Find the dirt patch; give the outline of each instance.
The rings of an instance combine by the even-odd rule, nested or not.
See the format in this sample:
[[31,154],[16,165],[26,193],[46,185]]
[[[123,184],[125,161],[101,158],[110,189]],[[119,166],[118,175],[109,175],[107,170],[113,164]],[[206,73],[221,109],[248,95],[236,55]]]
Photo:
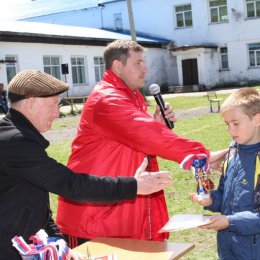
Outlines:
[[210,111],[208,107],[198,107],[196,108],[184,110],[175,110],[175,117],[178,119],[176,120],[187,119],[204,115],[210,113]]
[[[72,120],[76,122],[76,125],[75,125],[61,129],[54,129],[56,130],[51,129],[45,133],[43,134],[46,139],[50,141],[50,143],[58,142],[67,140],[71,140],[72,141],[76,135],[78,125],[80,117],[80,115],[75,115],[74,118],[70,117],[65,117],[57,119],[56,120]],[[175,113],[177,120],[187,119],[200,116],[202,115],[209,114],[210,112],[208,107],[197,107],[199,108],[195,108],[186,110],[176,110]],[[77,120],[75,120],[76,116]]]

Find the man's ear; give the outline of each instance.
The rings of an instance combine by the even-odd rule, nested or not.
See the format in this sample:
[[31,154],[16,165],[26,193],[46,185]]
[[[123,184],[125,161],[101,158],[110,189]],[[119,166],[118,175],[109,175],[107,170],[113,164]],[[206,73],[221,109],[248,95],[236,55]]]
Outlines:
[[24,104],[25,102],[24,106],[26,110],[26,112],[32,114],[30,113],[34,113],[35,109],[35,108],[37,101],[35,97],[31,97],[24,100]]
[[114,60],[112,64],[112,70],[118,75],[120,75],[121,71],[122,65],[121,61],[117,60]]
[[257,126],[260,126],[260,113],[258,113],[254,116],[254,120]]

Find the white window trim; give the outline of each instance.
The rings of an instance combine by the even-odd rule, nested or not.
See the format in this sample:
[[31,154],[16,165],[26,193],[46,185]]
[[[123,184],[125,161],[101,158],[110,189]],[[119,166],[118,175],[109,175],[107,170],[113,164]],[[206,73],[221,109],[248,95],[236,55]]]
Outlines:
[[[218,7],[214,7],[215,8],[219,9],[218,10],[218,20],[217,22],[213,22],[212,20],[211,13],[211,9],[214,8],[209,6],[211,5],[210,4],[211,0],[208,1],[209,18],[210,22],[208,23],[213,24],[220,24],[229,22],[228,15],[228,0],[226,4],[227,5],[219,5]],[[226,6],[227,8],[227,20],[223,21],[220,20],[220,16],[219,7],[221,6]]]
[[[248,17],[247,2],[246,0],[244,1],[245,9],[246,18],[244,18],[248,20],[253,19],[260,19],[260,16],[257,16],[256,13],[256,1],[251,0],[253,1],[251,2],[254,2],[254,11],[255,15],[252,17]],[[260,2],[259,0],[258,2]]]
[[[228,50],[227,46],[222,46],[220,47],[219,48],[220,62],[220,71],[225,71],[229,70],[229,59]],[[227,56],[228,67],[227,68],[223,68],[222,63],[223,65],[222,60],[222,56]],[[226,48],[227,49],[227,53],[221,53],[221,49],[223,48]]]
[[[50,67],[51,71],[51,74],[49,74],[55,77],[57,76],[53,74],[55,73],[52,73],[52,69],[55,67],[58,68],[59,73],[59,77],[56,77],[61,80],[61,56],[59,55],[43,55],[43,69],[44,71],[45,67]],[[58,60],[59,64],[55,65],[51,64],[49,65],[45,65],[44,62],[44,58],[58,58]]]
[[[87,68],[87,58],[86,56],[74,55],[70,57],[71,66],[71,72],[72,82],[73,86],[83,86],[88,85],[89,81],[88,79]],[[79,65],[76,66],[72,64],[72,59],[74,58],[78,59],[79,58],[83,59],[84,63],[83,65],[80,65],[84,67],[85,78],[85,82],[81,83],[73,83],[73,70],[72,68],[74,67],[78,67]]]
[[[105,62],[104,64],[100,64],[99,62],[99,64],[95,64],[95,59],[103,59],[104,62],[104,58],[101,56],[94,56],[93,59],[94,67],[95,81],[98,82],[101,80],[102,80],[102,75],[103,75],[101,66],[102,67],[103,65],[104,69],[103,67],[103,72],[105,72]],[[100,80],[97,81],[95,71],[97,67],[99,71],[99,76]]]
[[[14,58],[16,62],[12,65],[9,67],[13,66],[15,69],[15,73],[16,75],[19,71],[19,60],[18,55],[10,54],[6,54],[5,57],[5,59],[8,59],[8,57]],[[6,64],[6,75],[7,83],[9,83],[10,81],[8,82],[7,73],[7,69],[9,66],[9,64]]]
[[[183,3],[185,4],[181,4],[175,5],[173,7],[174,16],[175,24],[175,29],[182,29],[189,28],[193,27],[193,16],[192,19],[192,25],[190,25],[186,26],[185,24],[184,13],[189,11],[177,12],[176,11],[176,7],[182,6],[191,5],[191,11],[190,9],[191,15],[192,17],[192,3]],[[182,13],[183,17],[184,26],[182,27],[178,27],[177,20],[177,13]]]
[[260,48],[256,50],[252,50],[254,53],[255,64],[256,64],[255,66],[251,66],[250,63],[250,51],[249,47],[251,44],[260,44],[260,42],[258,43],[258,42],[256,43],[251,43],[247,45],[248,61],[248,66],[249,64],[248,68],[250,69],[259,68],[260,66],[260,64],[257,65],[257,57],[256,53],[258,53],[258,51],[260,56],[260,49]]

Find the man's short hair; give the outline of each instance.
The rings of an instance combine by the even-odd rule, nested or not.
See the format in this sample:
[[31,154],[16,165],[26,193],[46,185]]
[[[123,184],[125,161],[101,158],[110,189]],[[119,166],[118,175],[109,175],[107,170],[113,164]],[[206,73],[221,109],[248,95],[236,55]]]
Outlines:
[[118,60],[122,62],[125,65],[128,58],[130,56],[129,51],[132,50],[135,52],[142,52],[145,50],[144,49],[141,45],[134,41],[130,40],[117,40],[113,42],[109,44],[108,44],[104,52],[104,58],[106,69],[111,69],[114,60]]

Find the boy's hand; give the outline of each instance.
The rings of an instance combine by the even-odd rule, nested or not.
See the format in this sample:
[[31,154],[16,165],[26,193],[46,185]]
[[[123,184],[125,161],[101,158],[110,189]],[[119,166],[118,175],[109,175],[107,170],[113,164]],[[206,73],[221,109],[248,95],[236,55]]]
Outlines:
[[201,199],[201,197],[196,193],[192,193],[191,192],[190,197],[193,203],[198,203],[202,206],[211,206],[213,203],[212,199],[210,197],[208,198]]
[[223,215],[218,215],[220,216],[212,216],[209,221],[208,224],[204,225],[199,228],[203,229],[211,229],[217,231],[225,229],[229,227],[229,222],[227,216]]

